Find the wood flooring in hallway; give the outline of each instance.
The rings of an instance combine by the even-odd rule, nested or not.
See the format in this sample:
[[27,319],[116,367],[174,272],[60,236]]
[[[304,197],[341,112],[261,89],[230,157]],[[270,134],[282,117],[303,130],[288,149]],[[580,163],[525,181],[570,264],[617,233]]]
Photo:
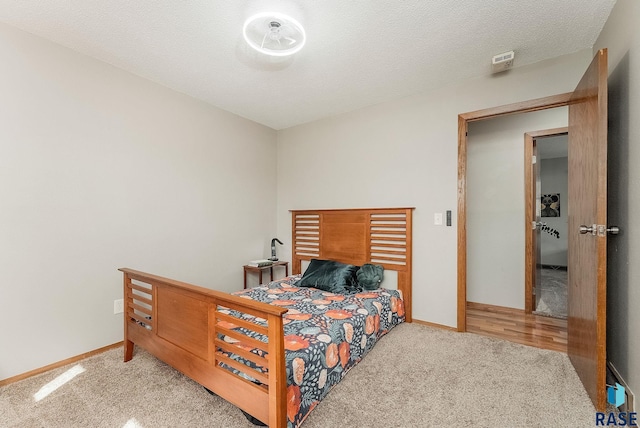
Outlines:
[[545,349],[567,352],[567,319],[554,318],[532,314],[527,314],[522,310],[497,306],[467,302],[467,332],[503,339],[513,342]]

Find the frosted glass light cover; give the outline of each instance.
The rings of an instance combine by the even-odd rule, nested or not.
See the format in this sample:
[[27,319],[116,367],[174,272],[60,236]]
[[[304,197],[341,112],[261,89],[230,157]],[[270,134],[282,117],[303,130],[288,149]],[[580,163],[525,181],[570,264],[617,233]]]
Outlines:
[[255,15],[247,19],[243,27],[243,35],[247,43],[254,49],[264,54],[274,56],[286,56],[291,55],[301,50],[305,43],[306,39],[306,34],[301,24],[293,18],[283,14],[269,12]]

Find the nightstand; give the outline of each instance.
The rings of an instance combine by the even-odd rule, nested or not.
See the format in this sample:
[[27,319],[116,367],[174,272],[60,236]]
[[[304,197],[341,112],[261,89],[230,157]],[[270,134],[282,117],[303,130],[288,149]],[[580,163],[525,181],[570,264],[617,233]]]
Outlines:
[[259,284],[263,283],[262,275],[264,271],[268,269],[270,272],[270,280],[273,281],[273,268],[277,266],[283,266],[285,269],[285,277],[289,275],[288,271],[289,271],[289,261],[277,261],[272,264],[267,266],[258,267],[254,266],[246,265],[243,266],[244,270],[244,289],[248,288],[247,287],[247,272],[257,272],[259,275]]

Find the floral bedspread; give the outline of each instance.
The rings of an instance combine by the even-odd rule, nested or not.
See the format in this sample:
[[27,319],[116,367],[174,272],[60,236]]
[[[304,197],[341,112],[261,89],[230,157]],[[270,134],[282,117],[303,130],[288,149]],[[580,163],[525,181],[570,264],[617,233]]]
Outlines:
[[[334,294],[313,288],[295,287],[299,275],[236,293],[242,297],[281,306],[289,310],[283,317],[287,378],[287,414],[289,427],[298,427],[335,384],[372,349],[378,339],[396,325],[404,321],[404,304],[397,290],[380,289],[349,295]],[[250,331],[250,336],[266,342],[265,337]],[[247,319],[249,315],[226,310],[226,312]],[[234,354],[233,358],[255,367],[252,363]],[[236,340],[227,337],[223,339],[232,342]]]

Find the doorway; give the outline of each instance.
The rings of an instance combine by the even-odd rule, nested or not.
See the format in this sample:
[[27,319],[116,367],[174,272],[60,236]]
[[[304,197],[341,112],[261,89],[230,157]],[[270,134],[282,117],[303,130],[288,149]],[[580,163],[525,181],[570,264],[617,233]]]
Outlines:
[[538,347],[566,352],[566,320],[533,315],[525,312],[525,271],[526,235],[528,231],[525,227],[525,147],[522,136],[533,129],[544,129],[562,127],[565,132],[568,122],[568,107],[558,107],[544,110],[491,118],[469,124],[467,134],[467,225],[467,331],[487,336],[491,336]]
[[461,332],[467,331],[467,222],[467,163],[468,147],[467,140],[469,123],[515,114],[532,112],[560,107],[568,106],[572,93],[566,93],[558,95],[482,110],[461,114],[458,118],[459,127],[458,142],[458,216],[457,220],[458,238],[457,267],[458,288],[457,315],[457,329]]
[[568,262],[568,209],[569,204],[568,183],[568,127],[525,133],[525,281],[525,313],[567,319]]

